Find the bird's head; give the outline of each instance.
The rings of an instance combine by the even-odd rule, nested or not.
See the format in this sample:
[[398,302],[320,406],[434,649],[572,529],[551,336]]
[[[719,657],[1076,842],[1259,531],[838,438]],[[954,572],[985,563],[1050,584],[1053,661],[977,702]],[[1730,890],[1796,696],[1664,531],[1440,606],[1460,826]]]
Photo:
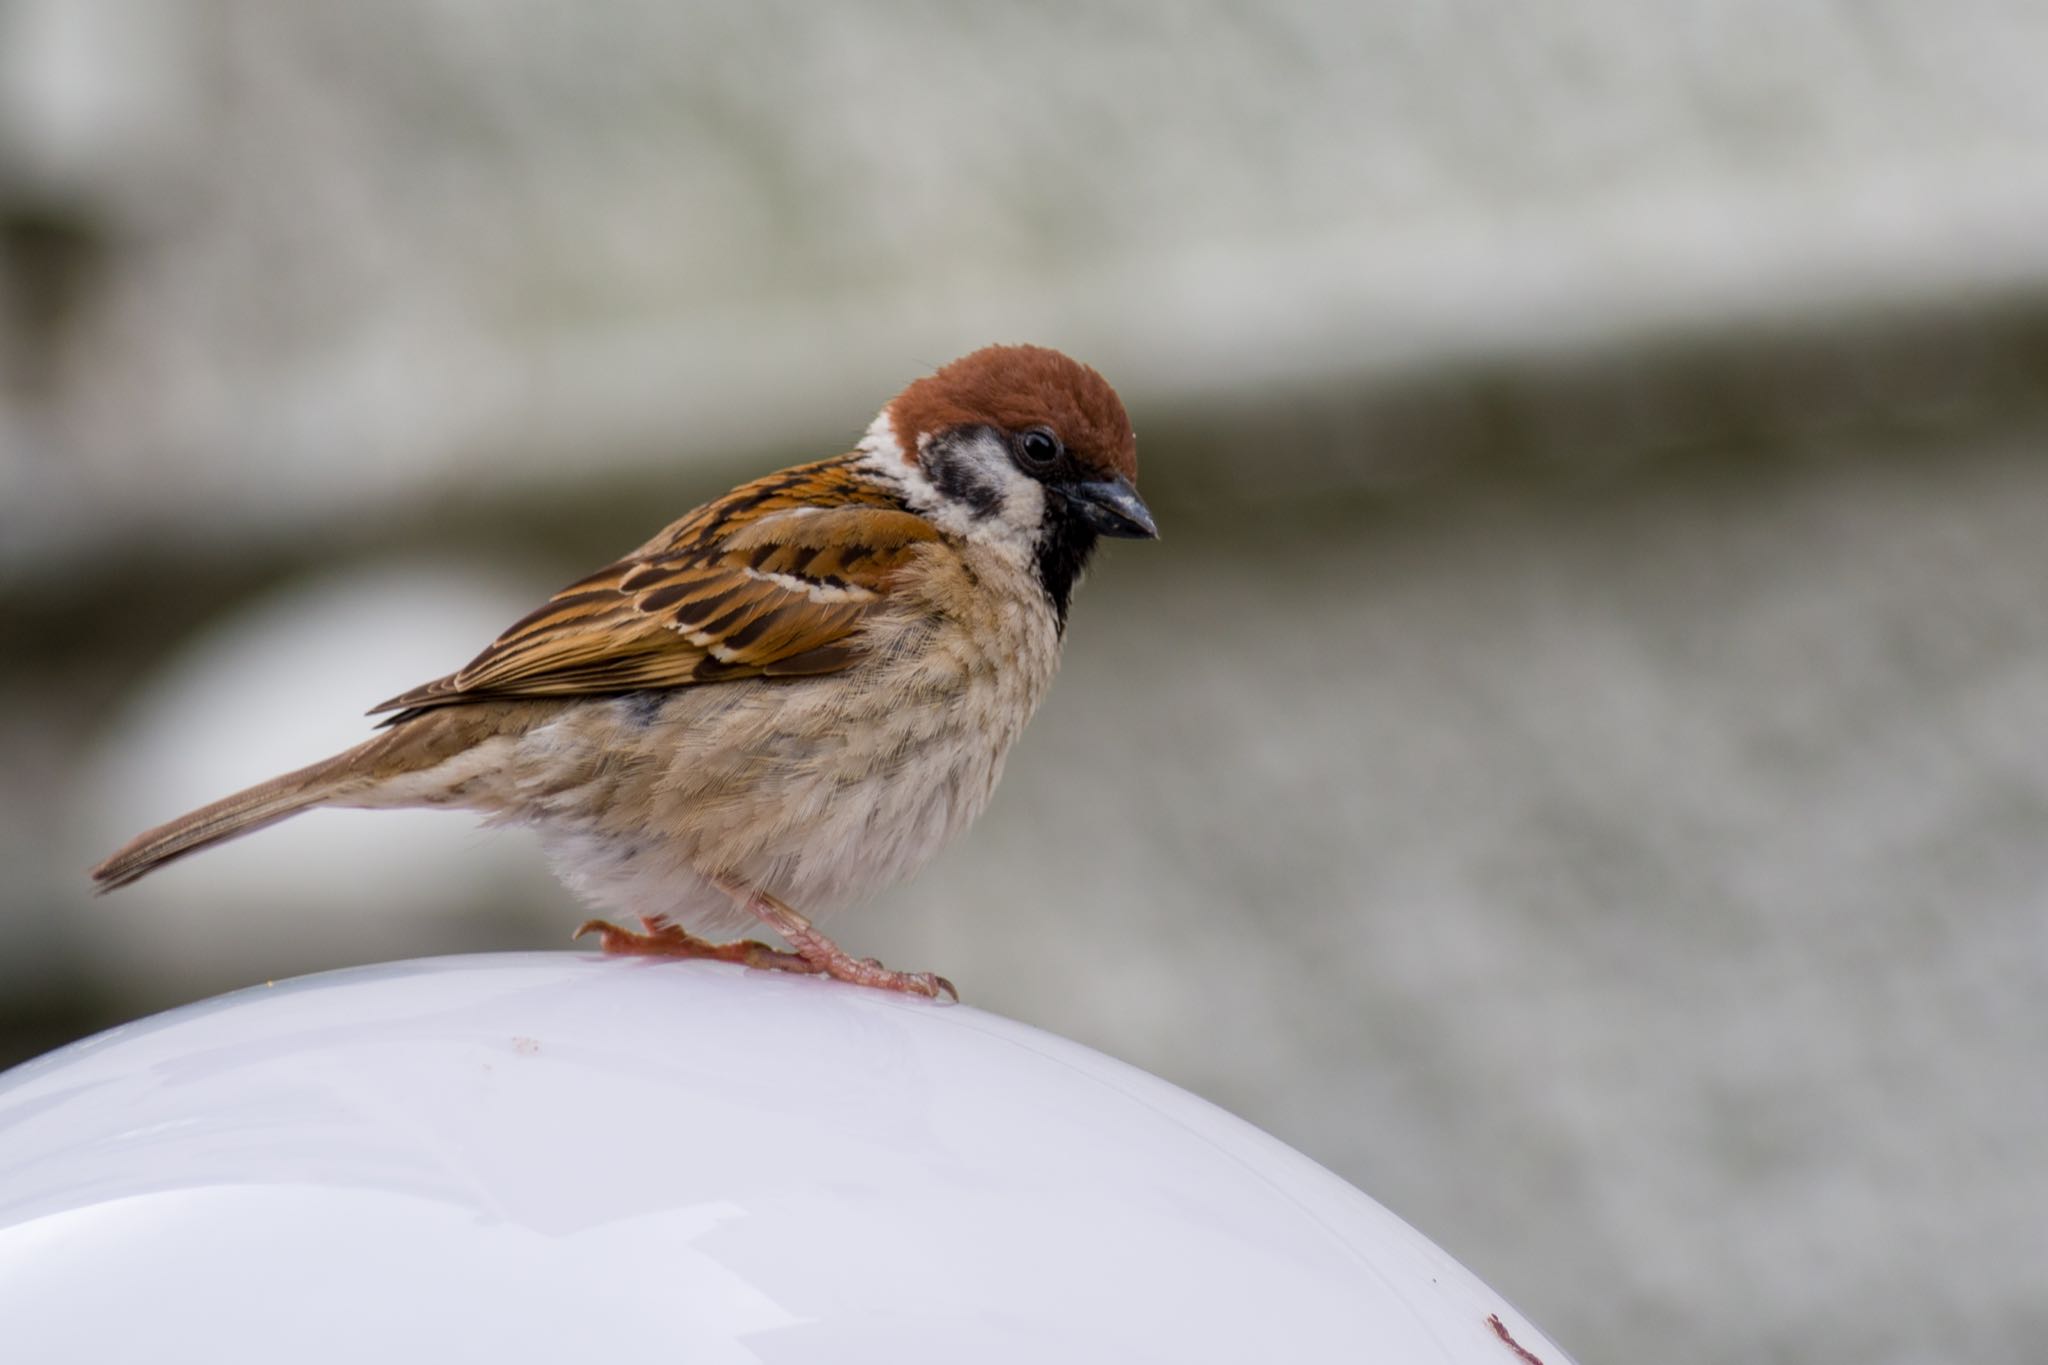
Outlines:
[[1053,349],[1024,345],[996,345],[977,350],[908,385],[879,415],[861,445],[872,463],[902,483],[908,504],[946,531],[1033,558],[1063,620],[1068,596],[1099,536],[1150,539],[1158,534],[1151,514],[1135,489],[1137,462],[1134,431],[1117,392],[1094,370]]

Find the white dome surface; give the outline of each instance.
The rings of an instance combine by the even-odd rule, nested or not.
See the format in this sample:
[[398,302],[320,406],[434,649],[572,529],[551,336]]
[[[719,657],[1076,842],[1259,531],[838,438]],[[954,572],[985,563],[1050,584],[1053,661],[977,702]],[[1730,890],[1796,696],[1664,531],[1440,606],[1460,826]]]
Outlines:
[[719,965],[538,954],[439,959],[344,971],[244,991],[117,1028],[0,1075],[0,1310],[8,1358],[27,1361],[556,1362],[1148,1362],[1361,1361],[1568,1365],[1565,1357],[1503,1301],[1415,1231],[1304,1156],[1183,1090],[1075,1044],[984,1012]]

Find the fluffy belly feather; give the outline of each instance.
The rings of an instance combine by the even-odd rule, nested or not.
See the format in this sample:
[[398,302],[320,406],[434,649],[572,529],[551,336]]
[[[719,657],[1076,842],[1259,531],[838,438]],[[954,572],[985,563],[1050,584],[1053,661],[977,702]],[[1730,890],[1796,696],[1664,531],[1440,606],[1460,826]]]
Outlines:
[[1015,601],[994,604],[985,621],[909,614],[877,637],[868,661],[845,673],[807,680],[737,682],[633,695],[569,710],[521,738],[512,771],[517,789],[494,818],[536,825],[559,876],[585,901],[605,915],[663,915],[697,932],[725,936],[752,923],[724,886],[766,890],[814,919],[913,875],[985,808],[1012,745],[1049,685],[1057,664],[1059,636],[1046,614]]

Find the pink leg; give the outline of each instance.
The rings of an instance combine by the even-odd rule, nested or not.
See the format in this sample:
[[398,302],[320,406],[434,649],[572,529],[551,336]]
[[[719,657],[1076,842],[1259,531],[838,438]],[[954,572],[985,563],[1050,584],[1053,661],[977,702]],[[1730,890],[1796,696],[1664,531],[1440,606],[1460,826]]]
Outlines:
[[875,959],[857,959],[848,954],[791,907],[770,894],[722,884],[745,908],[787,940],[810,969],[849,983],[937,999],[942,993],[957,1003],[959,994],[950,981],[931,973],[891,971]]
[[592,932],[599,934],[601,950],[606,954],[664,956],[735,962],[754,968],[816,974],[824,970],[800,955],[781,951],[751,939],[720,945],[693,935],[658,916],[642,917],[643,933],[634,933],[603,920],[589,920],[577,928],[574,937],[580,938]]

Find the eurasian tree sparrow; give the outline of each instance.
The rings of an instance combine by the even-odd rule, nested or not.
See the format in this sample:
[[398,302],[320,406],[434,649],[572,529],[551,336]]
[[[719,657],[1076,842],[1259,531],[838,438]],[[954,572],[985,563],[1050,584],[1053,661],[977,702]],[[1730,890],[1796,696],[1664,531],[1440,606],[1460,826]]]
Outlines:
[[[390,699],[371,713],[394,712],[378,735],[353,749],[209,805],[141,835],[91,872],[101,890],[130,882],[169,860],[315,807],[460,807],[537,829],[560,877],[598,911],[636,916],[644,933],[593,920],[605,951],[718,958],[930,996],[954,991],[945,979],[851,958],[807,919],[912,875],[986,806],[1009,749],[1044,695],[1058,664],[1070,596],[1099,536],[1153,538],[1157,529],[1136,491],[1135,438],[1120,398],[1096,371],[1048,348],[994,345],[914,382],[884,408],[852,452],[757,479],[682,517],[624,559],[563,589],[456,672]],[[776,930],[794,951],[722,941],[756,920]]]

